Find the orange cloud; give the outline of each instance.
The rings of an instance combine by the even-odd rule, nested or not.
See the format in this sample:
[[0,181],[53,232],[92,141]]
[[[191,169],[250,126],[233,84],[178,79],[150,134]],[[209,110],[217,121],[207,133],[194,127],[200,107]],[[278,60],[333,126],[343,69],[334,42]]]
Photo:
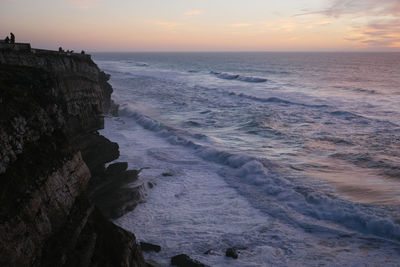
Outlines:
[[247,27],[252,26],[252,24],[246,23],[234,23],[236,24],[231,24],[228,26],[235,27],[239,27],[237,28],[243,27]]
[[[331,0],[329,7],[319,11],[305,13],[295,15],[295,17],[309,15],[317,15],[331,18],[340,19],[343,17],[347,20],[351,22],[349,31],[345,34],[344,39],[347,41],[355,43],[360,47],[380,48],[389,47],[399,47],[397,45],[400,41],[400,0],[387,0],[383,1],[371,0],[360,0],[356,1],[352,0]],[[360,22],[360,18],[362,18],[365,22]],[[318,25],[326,25],[324,23]]]
[[346,38],[349,41],[356,42],[366,46],[383,47],[399,47],[400,39],[400,18],[395,19],[388,19],[376,20],[367,24],[352,28],[352,34]]
[[188,11],[187,11],[183,14],[189,16],[195,15],[199,15],[203,13],[203,10],[190,10]]
[[157,25],[162,26],[167,28],[170,29],[174,28],[180,25],[179,23],[171,21],[158,21],[154,23]]

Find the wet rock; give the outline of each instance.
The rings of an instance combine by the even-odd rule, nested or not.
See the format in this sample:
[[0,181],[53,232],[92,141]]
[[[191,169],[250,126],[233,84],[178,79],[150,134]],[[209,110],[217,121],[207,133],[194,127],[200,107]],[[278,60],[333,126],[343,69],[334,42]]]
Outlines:
[[85,198],[80,198],[74,206],[66,224],[58,231],[45,243],[42,255],[42,260],[39,266],[47,267],[58,266],[146,266],[141,251],[140,246],[136,244],[135,236],[132,234],[106,220],[97,209],[92,206]]
[[142,251],[152,251],[159,252],[161,251],[161,247],[158,245],[153,244],[145,242],[140,242],[140,245],[142,249]]
[[163,171],[162,176],[167,177],[172,176],[174,175],[170,172],[164,172]]
[[179,254],[181,255],[177,255],[171,258],[171,264],[180,267],[206,267],[208,266],[196,260],[190,258],[188,255],[184,254]]
[[99,83],[103,91],[104,101],[104,110],[105,112],[114,116],[118,116],[118,111],[119,105],[118,105],[111,99],[111,95],[113,91],[113,90],[112,86],[108,83],[109,78],[110,80],[110,75],[105,73],[101,71],[99,74]]
[[146,261],[146,267],[160,267],[162,266],[153,260],[149,259],[147,260]]
[[115,219],[120,217],[126,213],[133,210],[138,204],[144,202],[146,195],[146,188],[144,184],[137,182],[139,172],[142,170],[125,170],[129,165],[125,162],[119,162],[112,164],[102,172],[96,171],[97,175],[92,179],[89,187],[90,197],[99,208],[106,218],[110,218]]
[[124,181],[128,181],[130,182],[134,181],[138,179],[138,176],[141,170],[128,170],[126,171],[125,172],[124,177],[122,177],[126,180]]
[[[127,162],[118,162],[108,166],[108,168],[103,171],[99,170],[95,171],[96,174],[89,185],[90,197],[106,217],[114,219],[120,217],[126,213],[133,210],[138,204],[143,202],[146,197],[146,187],[141,183],[137,182],[139,174],[141,170],[126,170],[128,166]],[[135,182],[137,184],[131,184]]]
[[116,187],[112,185],[109,187],[105,187],[96,194],[94,201],[106,218],[114,219],[118,218],[122,216],[128,212],[133,210],[139,203],[143,203],[147,196],[146,189],[143,183],[138,185],[129,187]]
[[110,141],[106,138],[102,136],[97,133],[91,133],[84,135],[79,138],[75,138],[74,146],[82,152],[82,156],[89,168],[94,179],[91,183],[97,182],[97,177],[101,176],[105,170],[104,168],[104,164],[117,159],[119,156],[119,148],[118,144]]
[[126,162],[118,162],[109,165],[106,170],[106,175],[109,176],[114,176],[122,174],[123,172],[127,170],[128,166],[128,163]]
[[149,182],[147,183],[149,188],[153,188],[155,184],[151,182]]
[[236,250],[237,249],[232,248],[228,248],[226,251],[226,256],[228,257],[232,257],[230,258],[236,259],[238,258],[238,254]]
[[212,249],[210,249],[205,252],[202,254],[209,255],[212,253]]

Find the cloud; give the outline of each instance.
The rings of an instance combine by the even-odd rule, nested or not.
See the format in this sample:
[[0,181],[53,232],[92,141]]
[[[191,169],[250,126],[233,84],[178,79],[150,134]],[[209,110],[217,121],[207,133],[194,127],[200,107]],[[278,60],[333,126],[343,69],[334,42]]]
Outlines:
[[175,28],[176,27],[180,25],[179,23],[170,21],[156,21],[155,24],[161,26],[165,27],[169,29]]
[[332,24],[332,21],[328,20],[319,20],[315,21],[312,21],[312,24],[317,25],[327,25]]
[[294,16],[314,15],[317,14],[323,15],[331,17],[339,17],[349,15],[354,17],[359,16],[373,16],[392,15],[396,16],[400,15],[400,0],[384,0],[380,1],[374,0],[330,0],[329,3],[330,3],[328,7],[321,10],[307,12],[303,13],[295,14]]
[[203,10],[188,10],[190,11],[186,11],[184,14],[184,15],[191,16],[195,15],[199,15],[203,13]]
[[98,0],[67,0],[67,2],[69,2],[73,4],[77,7],[80,8],[85,9],[93,7],[95,3]]
[[372,21],[365,25],[356,26],[352,28],[352,34],[348,37],[346,37],[346,40],[360,43],[366,46],[383,47],[400,47],[400,18],[395,18],[391,19],[386,19],[376,20]]
[[236,27],[238,28],[243,27],[247,27],[252,26],[252,24],[246,23],[234,23],[236,24],[231,24],[228,26],[232,27]]
[[[327,8],[321,10],[298,14],[293,17],[300,16],[317,15],[327,17],[331,19],[346,19],[350,25],[350,31],[345,35],[344,39],[351,42],[354,42],[360,45],[368,47],[399,47],[400,37],[400,0],[384,0],[380,1],[376,0],[330,0],[329,5]],[[360,21],[365,21],[361,23]]]
[[323,12],[327,15],[337,17],[344,15],[382,16],[383,15],[400,15],[400,0],[386,0],[382,1],[372,0],[360,0],[356,1],[346,0],[333,0],[332,5]]

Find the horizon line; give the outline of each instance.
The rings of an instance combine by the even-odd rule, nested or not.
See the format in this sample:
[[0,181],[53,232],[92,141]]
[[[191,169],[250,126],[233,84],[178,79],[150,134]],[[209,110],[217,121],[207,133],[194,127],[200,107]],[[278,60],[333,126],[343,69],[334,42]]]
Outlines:
[[136,50],[116,51],[118,50],[112,51],[97,51],[85,50],[89,53],[400,53],[400,51],[375,50],[360,51],[348,50],[329,50],[325,51],[313,50],[306,51],[302,50],[283,50],[279,51],[263,50],[256,51],[242,50],[227,50],[223,51],[219,50],[209,50],[211,51],[203,50],[183,51],[175,50],[148,50],[150,51],[142,50]]

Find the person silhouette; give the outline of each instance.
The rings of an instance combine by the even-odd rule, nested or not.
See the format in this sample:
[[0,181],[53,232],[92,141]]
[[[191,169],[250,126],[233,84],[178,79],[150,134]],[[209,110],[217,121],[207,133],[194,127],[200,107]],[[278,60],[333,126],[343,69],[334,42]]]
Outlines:
[[6,44],[10,43],[10,38],[7,36],[5,39],[5,43],[8,43]]
[[10,36],[10,43],[13,44],[15,43],[15,36],[11,31]]

